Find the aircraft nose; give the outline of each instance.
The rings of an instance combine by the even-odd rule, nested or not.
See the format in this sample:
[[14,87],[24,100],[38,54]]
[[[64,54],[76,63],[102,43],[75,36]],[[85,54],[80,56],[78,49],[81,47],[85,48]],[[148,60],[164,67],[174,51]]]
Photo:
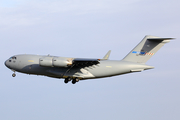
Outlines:
[[5,66],[9,68],[8,60],[6,60],[4,64],[5,64]]

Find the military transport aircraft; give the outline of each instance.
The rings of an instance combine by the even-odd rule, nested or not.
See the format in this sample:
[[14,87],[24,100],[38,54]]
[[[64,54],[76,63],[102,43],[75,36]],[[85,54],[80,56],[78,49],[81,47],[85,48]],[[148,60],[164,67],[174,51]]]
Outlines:
[[141,72],[141,71],[150,69],[154,68],[153,66],[149,66],[145,64],[164,44],[169,42],[169,41],[174,38],[163,38],[152,36],[145,36],[143,40],[124,58],[121,60],[108,60],[111,51],[110,51],[101,59],[76,58],[62,57],[54,56],[46,55],[48,56],[32,55],[23,54],[21,55],[16,55],[12,57],[5,61],[5,65],[14,72],[12,75],[14,77],[16,76],[15,71],[28,74],[38,75],[42,75],[55,78],[65,78],[64,82],[67,83],[70,81],[74,84],[80,80],[91,79],[92,79],[115,76],[116,75],[120,75],[135,72]]

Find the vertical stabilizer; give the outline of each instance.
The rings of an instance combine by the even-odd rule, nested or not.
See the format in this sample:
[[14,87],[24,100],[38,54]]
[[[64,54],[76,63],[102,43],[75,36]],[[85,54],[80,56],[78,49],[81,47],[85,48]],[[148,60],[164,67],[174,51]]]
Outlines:
[[160,48],[166,43],[170,42],[171,39],[174,39],[172,38],[163,38],[152,36],[145,36],[143,40],[122,60],[127,61],[139,63],[146,63]]

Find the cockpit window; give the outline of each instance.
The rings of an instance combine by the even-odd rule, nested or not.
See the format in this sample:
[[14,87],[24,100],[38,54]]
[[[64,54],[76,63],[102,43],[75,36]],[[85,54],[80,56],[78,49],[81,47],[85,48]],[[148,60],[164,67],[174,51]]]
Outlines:
[[13,59],[17,59],[14,55],[12,58]]

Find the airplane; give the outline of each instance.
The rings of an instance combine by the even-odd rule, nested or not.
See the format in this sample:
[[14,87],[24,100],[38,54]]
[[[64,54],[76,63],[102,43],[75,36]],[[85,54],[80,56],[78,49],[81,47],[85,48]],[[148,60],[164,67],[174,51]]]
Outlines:
[[140,72],[144,70],[152,69],[155,67],[144,64],[164,45],[164,44],[170,42],[170,40],[175,39],[173,38],[162,38],[148,35],[144,37],[142,41],[121,60],[109,60],[109,55],[110,57],[111,50],[101,59],[78,58],[61,57],[48,55],[37,55],[25,54],[15,55],[11,57],[7,60],[5,62],[5,66],[12,70],[14,73],[11,75],[14,77],[16,76],[15,71],[19,72],[32,75],[41,75],[49,77],[58,78],[64,78],[64,83],[68,83],[68,82],[72,81],[72,84],[76,84],[74,83],[81,81],[79,80],[94,79],[108,77],[119,75],[136,72]]

